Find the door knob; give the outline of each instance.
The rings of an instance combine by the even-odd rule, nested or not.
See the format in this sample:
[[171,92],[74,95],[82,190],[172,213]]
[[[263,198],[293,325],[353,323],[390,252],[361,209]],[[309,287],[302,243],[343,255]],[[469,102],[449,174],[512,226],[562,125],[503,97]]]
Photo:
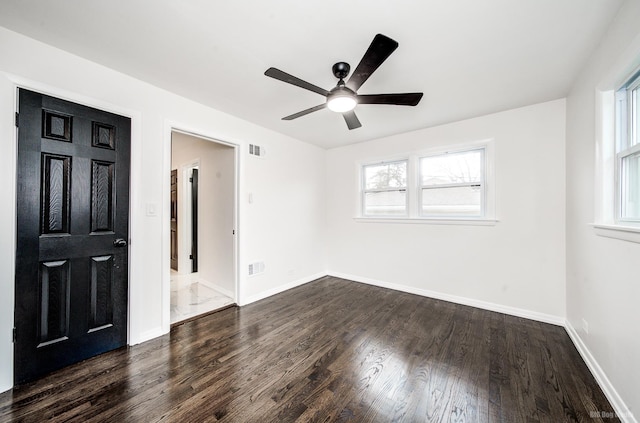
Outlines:
[[113,246],[116,247],[123,247],[127,246],[127,242],[125,239],[119,238],[115,240],[114,239]]

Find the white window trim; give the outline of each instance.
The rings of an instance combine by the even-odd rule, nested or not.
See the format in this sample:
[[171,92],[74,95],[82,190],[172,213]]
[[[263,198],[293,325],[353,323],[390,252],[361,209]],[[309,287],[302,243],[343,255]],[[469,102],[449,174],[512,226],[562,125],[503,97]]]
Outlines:
[[618,239],[638,243],[640,243],[640,228],[634,227],[630,227],[618,225],[596,224],[595,223],[591,225],[594,229],[594,232],[598,235],[604,237]]
[[[494,139],[484,139],[465,143],[447,146],[443,145],[379,159],[364,160],[356,163],[358,179],[358,195],[356,216],[352,219],[357,222],[370,223],[428,224],[443,225],[493,226],[500,221],[496,217],[496,192],[494,154]],[[421,216],[419,208],[420,187],[419,162],[420,158],[442,154],[468,151],[484,149],[484,177],[483,181],[484,195],[483,201],[484,215],[479,217],[437,217]],[[407,216],[368,216],[364,214],[364,191],[363,168],[368,165],[396,162],[408,160],[407,187]]]
[[[638,62],[631,66],[627,63],[619,67],[627,70],[627,72],[618,72],[617,75],[624,74],[623,78],[610,76],[608,80],[600,84],[601,89],[596,94],[596,143],[594,223],[589,224],[593,227],[595,235],[622,240],[640,243],[640,222],[621,219],[620,172],[620,165],[622,157],[637,152],[638,145],[619,151],[619,139],[616,135],[620,124],[616,110],[616,104],[620,99],[617,94],[621,88],[640,73]],[[633,71],[629,72],[630,67]]]

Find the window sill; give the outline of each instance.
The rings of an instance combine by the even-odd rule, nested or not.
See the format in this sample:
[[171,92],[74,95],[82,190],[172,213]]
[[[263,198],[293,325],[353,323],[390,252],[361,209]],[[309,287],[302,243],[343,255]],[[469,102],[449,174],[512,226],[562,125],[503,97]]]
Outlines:
[[638,243],[640,243],[640,227],[624,226],[613,224],[594,224],[596,223],[590,225],[594,228],[595,233],[599,236],[623,240]]
[[495,226],[498,222],[497,220],[489,219],[447,219],[425,218],[415,218],[375,217],[356,217],[353,219],[357,222],[368,223],[387,223],[410,224],[420,224],[443,225],[454,225],[477,226]]

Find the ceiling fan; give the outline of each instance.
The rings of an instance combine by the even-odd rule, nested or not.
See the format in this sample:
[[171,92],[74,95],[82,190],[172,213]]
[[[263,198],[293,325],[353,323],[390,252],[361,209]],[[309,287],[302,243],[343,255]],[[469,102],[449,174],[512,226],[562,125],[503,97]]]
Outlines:
[[333,73],[339,80],[336,86],[330,90],[326,90],[273,67],[265,71],[265,75],[319,94],[326,97],[326,102],[283,118],[283,120],[292,120],[327,107],[334,112],[342,113],[349,130],[355,129],[362,126],[353,109],[359,104],[379,104],[413,106],[417,105],[424,93],[362,94],[356,92],[373,73],[391,54],[398,47],[398,43],[390,38],[381,34],[377,34],[353,73],[345,84],[344,80],[350,72],[350,65],[345,62],[339,62],[333,65],[332,69]]

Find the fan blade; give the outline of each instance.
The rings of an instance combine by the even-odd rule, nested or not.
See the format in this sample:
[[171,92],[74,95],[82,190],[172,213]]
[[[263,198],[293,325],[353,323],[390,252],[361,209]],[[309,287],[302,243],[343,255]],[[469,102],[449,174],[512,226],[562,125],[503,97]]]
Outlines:
[[362,126],[360,122],[355,114],[354,110],[347,112],[343,113],[343,116],[347,125],[349,129],[350,130],[358,128]]
[[358,104],[386,104],[393,105],[416,106],[420,101],[424,93],[397,93],[395,94],[384,94],[362,95],[358,95],[356,96]]
[[398,47],[398,43],[390,38],[381,34],[377,34],[350,78],[346,84],[347,87],[356,92],[371,75],[390,55]]
[[265,71],[265,75],[284,82],[306,89],[310,91],[315,92],[326,97],[329,93],[329,91],[302,80],[278,69],[272,67]]
[[282,118],[282,120],[292,120],[297,118],[308,114],[325,108],[327,103],[323,103],[323,104],[316,106]]

